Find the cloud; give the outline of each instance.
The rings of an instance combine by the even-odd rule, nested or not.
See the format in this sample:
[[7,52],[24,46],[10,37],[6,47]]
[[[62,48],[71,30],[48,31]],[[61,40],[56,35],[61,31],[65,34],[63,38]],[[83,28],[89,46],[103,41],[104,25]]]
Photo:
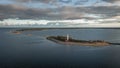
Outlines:
[[[56,12],[60,13],[58,14],[62,16],[62,18],[69,19],[76,19],[74,18],[78,19],[85,18],[89,18],[89,20],[91,16],[91,19],[97,17],[95,18],[100,18],[98,17],[103,18],[107,18],[120,15],[120,8],[119,10],[120,6],[96,6],[84,7],[80,7],[68,6],[64,6],[56,9],[57,11]],[[54,12],[53,13],[54,15]]]
[[42,17],[44,17],[48,15],[46,14],[50,12],[49,9],[34,9],[28,8],[24,6],[24,8],[22,7],[17,6],[19,7],[15,7],[18,5],[0,5],[0,15],[4,18],[23,18],[21,19],[28,18],[34,18],[32,19]]
[[75,9],[73,8],[75,7],[64,7],[51,9],[45,8],[47,9],[38,8],[40,9],[34,8],[29,8],[24,6],[14,5],[16,4],[12,5],[0,5],[0,14],[1,18],[0,16],[1,19],[8,18],[16,18],[27,19],[25,18],[30,19],[39,19],[43,18],[52,19],[60,19],[75,18],[79,18],[83,15],[80,13],[76,13]]
[[83,16],[84,16],[83,12],[77,12],[75,7],[67,6],[59,8],[59,13],[66,19],[71,19],[69,18],[74,19],[76,19],[74,18],[79,19]]
[[[0,18],[1,20],[7,18],[13,18],[28,19],[44,19],[42,18],[49,19],[84,19],[82,18],[87,19],[94,19],[96,18],[94,17],[99,18],[99,16],[103,18],[107,18],[115,16],[119,16],[120,14],[120,6],[97,6],[81,7],[69,6],[65,6],[54,8],[30,8],[23,5],[16,4],[13,4],[9,5],[0,5]],[[92,15],[94,16],[89,16]]]
[[99,14],[103,15],[103,19],[105,17],[109,17],[119,15],[120,13],[120,8],[119,10],[120,7],[118,6],[100,6],[94,7],[96,6],[90,6],[92,7],[88,7],[80,8],[82,7],[77,7],[77,11],[82,12],[88,13],[91,14]]
[[112,3],[115,2],[120,1],[120,0],[101,0],[103,1]]
[[56,0],[12,0],[12,1],[25,3],[28,2],[37,2],[44,3],[48,3],[58,1]]
[[31,0],[14,0],[12,1],[21,2],[29,2]]
[[44,3],[56,2],[58,0],[34,0],[32,1],[36,1]]

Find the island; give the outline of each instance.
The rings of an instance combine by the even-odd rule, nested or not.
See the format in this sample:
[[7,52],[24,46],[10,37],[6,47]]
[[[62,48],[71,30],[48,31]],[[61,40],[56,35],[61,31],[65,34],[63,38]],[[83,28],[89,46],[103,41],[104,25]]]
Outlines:
[[50,36],[46,37],[47,39],[55,42],[60,44],[71,45],[80,45],[93,46],[107,46],[112,44],[116,44],[115,43],[111,43],[106,41],[100,40],[87,40],[89,41],[85,40],[77,40],[70,37],[69,36],[68,34],[65,38],[65,36]]
[[[17,29],[13,31],[10,31],[10,33],[17,34],[21,34],[22,32],[31,31],[35,31],[46,30],[43,28],[26,28],[22,29]],[[33,34],[28,34],[28,36],[31,36]]]

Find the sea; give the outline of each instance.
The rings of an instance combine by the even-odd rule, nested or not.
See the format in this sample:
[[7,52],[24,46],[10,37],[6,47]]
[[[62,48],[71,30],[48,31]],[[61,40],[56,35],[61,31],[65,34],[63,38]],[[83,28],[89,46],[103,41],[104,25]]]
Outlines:
[[93,46],[75,45],[69,45],[59,44],[52,41],[46,39],[46,37],[51,36],[56,36],[60,35],[61,36],[67,36],[65,35],[69,34],[69,36],[75,39],[86,40],[103,40],[114,43],[120,43],[120,29],[112,29],[114,28],[108,29],[88,29],[84,28],[74,29],[52,29],[36,30],[32,30],[24,31],[19,34],[12,33],[12,31],[18,30],[18,28],[13,28],[15,29],[9,28],[0,28],[0,68],[120,68],[120,45],[101,46]]

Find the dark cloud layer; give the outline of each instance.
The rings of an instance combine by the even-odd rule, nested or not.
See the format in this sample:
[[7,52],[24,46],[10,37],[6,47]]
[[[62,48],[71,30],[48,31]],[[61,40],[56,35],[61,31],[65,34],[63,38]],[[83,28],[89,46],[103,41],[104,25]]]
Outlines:
[[112,3],[118,1],[120,1],[120,0],[102,0],[104,1]]
[[103,18],[106,18],[114,16],[120,15],[120,9],[119,9],[120,7],[118,6],[113,6],[109,7],[105,6],[93,7],[76,7],[66,6],[65,8],[65,6],[57,8],[50,9],[50,8],[43,9],[41,8],[37,9],[39,8],[29,8],[24,6],[14,5],[0,5],[0,17],[1,21],[3,19],[9,18],[13,18],[28,19],[43,19],[41,18],[50,19],[82,19],[80,18],[92,19],[92,17],[90,18],[91,17],[86,17],[83,15],[88,14],[99,14],[103,15]]
[[96,7],[88,7],[86,11],[84,12],[88,13],[97,14],[101,14],[105,16],[106,17],[116,16],[116,15],[120,14],[120,8],[119,10],[120,7],[118,6],[100,6]]
[[0,5],[0,14],[4,19],[4,17],[7,18],[17,18],[15,17],[20,18],[24,18],[22,19],[27,18],[37,18],[47,16],[47,13],[51,12],[50,11],[46,9],[40,9],[42,10],[34,9],[24,8],[22,9],[18,7],[18,8],[13,7],[15,6],[9,5]]

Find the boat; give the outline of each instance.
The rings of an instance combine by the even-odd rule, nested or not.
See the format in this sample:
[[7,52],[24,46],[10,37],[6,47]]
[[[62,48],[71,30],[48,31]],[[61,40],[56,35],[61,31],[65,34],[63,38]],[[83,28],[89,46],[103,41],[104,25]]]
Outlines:
[[65,38],[65,36],[48,36],[47,39],[60,44],[71,45],[81,45],[94,46],[107,46],[113,44],[111,43],[106,41],[100,40],[87,40],[89,41],[85,40],[77,40],[70,37],[69,36],[68,34]]

